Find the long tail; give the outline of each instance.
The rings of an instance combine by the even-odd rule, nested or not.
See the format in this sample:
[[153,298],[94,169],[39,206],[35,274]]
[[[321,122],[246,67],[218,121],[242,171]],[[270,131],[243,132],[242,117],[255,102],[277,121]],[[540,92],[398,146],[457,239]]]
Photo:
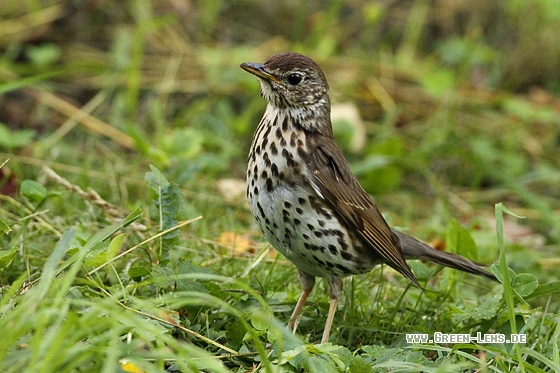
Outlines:
[[482,264],[474,262],[460,255],[452,253],[439,251],[409,235],[396,231],[394,232],[400,240],[403,252],[406,259],[418,259],[433,262],[441,265],[488,278],[493,280],[498,281],[494,275],[482,268]]

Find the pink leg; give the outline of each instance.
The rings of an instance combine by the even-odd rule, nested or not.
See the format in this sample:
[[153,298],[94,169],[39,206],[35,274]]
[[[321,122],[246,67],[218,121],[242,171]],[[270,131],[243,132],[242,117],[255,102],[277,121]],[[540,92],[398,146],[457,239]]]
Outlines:
[[338,301],[338,298],[331,298],[326,322],[321,341],[321,343],[325,343],[328,342],[330,331],[334,318],[334,314],[335,314]]
[[328,342],[329,336],[337,306],[339,297],[342,293],[342,289],[343,287],[341,279],[337,277],[333,278],[327,280],[329,285],[329,289],[330,303],[324,330],[322,338],[320,343],[324,343]]
[[306,300],[313,289],[315,282],[315,277],[299,271],[299,276],[300,282],[302,286],[302,292],[289,321],[288,326],[290,330],[295,333],[301,317],[301,312]]

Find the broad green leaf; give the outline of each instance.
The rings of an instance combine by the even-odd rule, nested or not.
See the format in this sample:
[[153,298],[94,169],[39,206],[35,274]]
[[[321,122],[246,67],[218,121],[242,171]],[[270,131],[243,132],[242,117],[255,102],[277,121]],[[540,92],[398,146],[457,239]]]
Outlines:
[[[160,226],[163,231],[174,227],[177,225],[177,214],[182,205],[182,196],[178,185],[174,183],[170,183],[160,171],[155,166],[150,166],[151,172],[145,173],[145,179],[150,190],[150,193],[159,212]],[[166,234],[162,238],[163,248],[169,248],[176,244],[178,237],[178,231],[175,230]]]
[[119,235],[112,239],[109,245],[104,241],[98,243],[95,247],[92,247],[90,251],[87,255],[85,262],[86,265],[96,267],[104,264],[109,261],[115,257],[126,235],[124,233]]
[[39,183],[35,181],[26,179],[22,182],[20,186],[20,191],[21,195],[31,201],[36,203],[41,202],[46,198],[47,192],[46,188]]
[[12,249],[8,250],[0,250],[0,269],[3,269],[7,267],[16,253],[17,253],[18,249],[17,247],[13,247]]
[[84,261],[85,265],[88,266],[96,267],[106,263],[106,253],[108,246],[105,241],[100,241],[94,247],[88,246],[89,250],[86,254],[86,257]]
[[114,258],[118,252],[126,236],[124,233],[118,235],[112,239],[109,245],[108,249],[106,253],[106,261],[110,260]]
[[12,231],[10,227],[1,219],[0,220],[0,230],[4,232],[5,234],[9,234]]
[[[503,271],[502,273],[501,267],[499,262],[496,262],[492,264],[490,268],[492,273],[496,276],[498,280],[502,283],[504,282]],[[512,280],[516,275],[515,271],[508,267],[508,275],[510,280]]]
[[258,308],[251,314],[251,323],[256,330],[266,330],[269,328],[271,319],[273,316],[269,313],[262,309]]
[[452,319],[455,323],[478,322],[491,319],[498,313],[502,305],[500,296],[494,296],[479,305],[475,308],[464,310],[452,305],[449,305],[444,308],[444,315]]
[[164,175],[154,166],[150,165],[151,172],[147,172],[145,175],[145,179],[151,192],[156,193],[151,196],[153,197],[157,197],[162,189],[166,187],[170,184]]
[[537,278],[533,275],[528,273],[522,273],[517,275],[513,278],[512,285],[513,289],[520,297],[524,297],[530,295],[538,286],[538,282]]
[[349,372],[352,373],[374,373],[374,370],[371,365],[366,363],[364,359],[360,356],[355,356],[352,360],[349,365]]
[[135,278],[144,277],[150,274],[150,272],[149,268],[139,265],[134,265],[128,270],[128,274],[131,278]]
[[449,251],[457,253],[469,259],[476,261],[478,256],[478,252],[477,247],[469,232],[461,226],[457,220],[451,219],[447,225],[446,236],[446,243],[449,248]]

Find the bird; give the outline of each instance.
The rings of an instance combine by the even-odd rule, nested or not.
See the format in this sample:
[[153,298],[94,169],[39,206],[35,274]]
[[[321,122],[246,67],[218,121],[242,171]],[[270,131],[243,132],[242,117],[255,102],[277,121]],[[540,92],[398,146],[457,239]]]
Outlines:
[[439,251],[411,236],[390,228],[378,208],[351,172],[347,161],[333,137],[329,85],[323,71],[313,59],[295,52],[283,52],[270,57],[263,63],[242,63],[238,66],[259,78],[261,95],[267,102],[265,112],[255,132],[249,152],[246,175],[247,197],[250,211],[267,241],[296,266],[302,290],[287,327],[295,333],[300,319],[303,307],[318,277],[326,279],[330,301],[321,343],[328,342],[338,302],[343,290],[342,278],[368,272],[378,264],[386,264],[405,276],[417,287],[422,288],[405,259],[421,259],[495,280],[495,276],[483,269],[483,265],[453,253]]

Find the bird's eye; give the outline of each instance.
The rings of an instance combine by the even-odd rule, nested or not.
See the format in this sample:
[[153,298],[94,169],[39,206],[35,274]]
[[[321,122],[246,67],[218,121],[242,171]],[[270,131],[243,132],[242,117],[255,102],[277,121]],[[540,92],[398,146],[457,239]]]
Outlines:
[[292,85],[296,85],[300,83],[303,79],[303,77],[301,74],[297,73],[293,73],[289,75],[288,76],[288,82]]

